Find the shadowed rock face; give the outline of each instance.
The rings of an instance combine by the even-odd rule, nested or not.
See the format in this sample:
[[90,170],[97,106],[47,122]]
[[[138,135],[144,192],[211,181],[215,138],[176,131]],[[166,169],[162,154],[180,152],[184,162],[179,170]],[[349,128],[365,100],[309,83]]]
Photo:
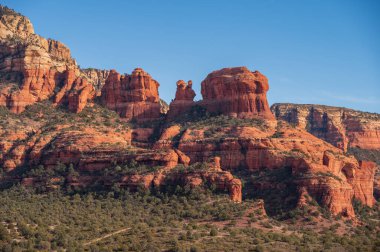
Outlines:
[[129,119],[136,119],[141,120],[156,119],[160,117],[160,108],[158,91],[159,83],[150,77],[151,76],[140,68],[136,68],[131,75],[121,75],[114,70],[111,71],[102,90],[101,99],[102,104],[106,107],[119,113],[120,116]]
[[258,71],[252,72],[245,67],[236,67],[234,68],[226,68],[210,73],[201,84],[201,91],[203,98],[201,105],[205,107],[209,112],[220,113],[235,116],[242,118],[257,117],[268,119],[274,119],[273,115],[270,111],[266,96],[266,92],[269,90],[268,79]]
[[380,150],[380,117],[378,114],[362,112],[349,109],[319,105],[285,104],[274,104],[271,108],[277,119],[283,120],[305,129],[314,135],[324,140],[345,151],[349,148],[357,147],[363,149],[374,149]]
[[68,110],[75,113],[78,113],[82,111],[86,105],[88,100],[92,100],[96,95],[95,90],[92,84],[88,82],[86,78],[76,77],[75,70],[71,69],[67,69],[63,74],[63,78],[62,80],[64,84],[60,90],[56,94],[54,98],[54,104],[57,105],[63,104],[67,104]]

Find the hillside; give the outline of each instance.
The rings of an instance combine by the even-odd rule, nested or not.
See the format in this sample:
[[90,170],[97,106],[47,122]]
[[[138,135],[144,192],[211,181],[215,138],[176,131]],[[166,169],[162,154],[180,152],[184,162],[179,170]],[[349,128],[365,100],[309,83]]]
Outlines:
[[380,149],[379,132],[379,115],[317,105],[274,104],[271,109],[267,100],[269,82],[265,74],[242,67],[233,67],[216,70],[207,75],[201,83],[202,100],[194,101],[195,94],[192,81],[177,80],[175,97],[169,106],[159,98],[159,82],[141,68],[136,68],[132,73],[121,74],[114,70],[80,69],[67,47],[57,41],[43,38],[35,34],[30,19],[1,6],[0,52],[0,249],[8,251],[16,250],[157,251],[171,251],[292,250],[373,250],[379,246],[379,205],[374,196],[379,193],[377,153]]

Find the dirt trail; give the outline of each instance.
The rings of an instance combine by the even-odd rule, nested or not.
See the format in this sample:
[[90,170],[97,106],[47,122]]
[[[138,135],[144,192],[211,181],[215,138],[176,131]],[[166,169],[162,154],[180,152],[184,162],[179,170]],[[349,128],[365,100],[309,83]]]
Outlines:
[[111,236],[119,234],[127,231],[131,229],[129,228],[125,228],[121,229],[117,231],[107,234],[92,240],[84,243],[83,246],[87,246],[97,242],[104,239],[111,237]]

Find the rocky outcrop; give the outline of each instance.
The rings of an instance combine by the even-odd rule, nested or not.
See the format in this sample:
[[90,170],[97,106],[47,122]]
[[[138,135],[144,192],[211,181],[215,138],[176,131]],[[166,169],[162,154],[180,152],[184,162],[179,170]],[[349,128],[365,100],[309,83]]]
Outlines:
[[88,83],[87,79],[76,76],[75,70],[67,69],[64,73],[63,80],[64,84],[60,90],[57,93],[54,98],[54,104],[57,105],[62,104],[66,104],[70,112],[78,113],[82,111],[86,105],[88,101],[93,99],[96,95],[95,90],[92,84]]
[[271,108],[277,119],[284,120],[292,124],[305,129],[312,134],[345,151],[349,148],[353,148],[357,147],[363,149],[380,149],[380,117],[378,114],[362,112],[344,108],[334,107],[319,105],[285,104],[274,104]]
[[167,118],[170,120],[180,115],[188,112],[195,103],[193,100],[196,95],[193,89],[192,88],[192,81],[188,81],[187,84],[184,80],[180,80],[175,84],[177,84],[177,88],[175,98],[170,104],[169,112]]
[[4,39],[15,34],[16,34],[21,38],[25,38],[34,33],[34,29],[29,19],[25,17],[11,9],[5,6],[0,6],[0,39]]
[[158,89],[159,85],[157,81],[153,80],[151,76],[140,68],[136,68],[131,75],[121,75],[114,70],[111,71],[102,90],[101,101],[104,106],[119,113],[120,116],[128,119],[147,120],[156,119],[160,117],[160,109],[158,93]]
[[105,84],[106,79],[107,79],[110,72],[110,70],[105,70],[90,68],[86,68],[88,69],[81,69],[82,74],[86,77],[87,77],[88,82],[92,84],[97,91],[99,91],[99,95],[100,95],[100,91]]
[[19,113],[23,112],[28,105],[51,98],[60,89],[65,78],[65,73],[66,69],[72,69],[78,77],[80,73],[75,61],[72,57],[71,59],[70,51],[67,47],[58,41],[42,38],[34,33],[33,27],[27,18],[8,9],[7,11],[2,11],[1,17],[0,36],[0,106],[7,106],[12,112]]
[[354,192],[354,197],[360,201],[364,204],[371,207],[375,204],[374,191],[374,180],[376,168],[376,164],[372,162],[368,161],[359,161],[359,168],[355,167],[349,164],[343,167],[343,171],[348,179],[349,183],[353,186]]
[[[329,209],[334,214],[341,213],[349,217],[355,216],[351,201],[354,197],[369,206],[373,206],[373,184],[373,168],[369,165],[361,165],[355,158],[345,156],[342,151],[302,130],[280,122],[277,126],[269,124],[265,125],[261,130],[253,127],[221,128],[215,133],[206,137],[204,133],[207,128],[201,130],[193,129],[187,129],[181,136],[178,148],[191,158],[191,162],[202,162],[215,155],[221,156],[221,165],[224,169],[231,170],[244,168],[252,172],[260,170],[270,170],[281,169],[285,167],[291,167],[291,180],[297,188],[303,188],[318,202]],[[261,190],[267,190],[263,186]]]
[[93,85],[89,84],[86,79],[77,78],[75,82],[73,86],[73,87],[68,94],[68,107],[69,111],[76,113],[78,113],[82,111],[85,107],[88,101],[93,99],[95,94]]
[[[58,165],[73,166],[79,174],[75,176],[69,174],[59,180],[66,180],[69,186],[80,188],[90,188],[95,185],[100,186],[111,187],[115,184],[131,190],[170,187],[178,185],[192,188],[209,185],[213,185],[217,190],[229,192],[231,200],[241,203],[242,197],[242,182],[234,177],[230,172],[221,170],[220,158],[214,157],[206,163],[188,167],[191,159],[179,150],[170,148],[159,150],[152,150],[135,147],[131,145],[131,140],[128,134],[111,132],[107,133],[100,132],[92,128],[85,128],[79,131],[61,128],[47,136],[40,135],[25,139],[23,144],[17,144],[12,149],[12,155],[7,154],[7,158],[17,161],[14,168],[21,164],[26,165],[26,160],[31,167],[43,166],[46,171],[56,170]],[[22,185],[31,186],[39,184],[48,184],[50,189],[56,187],[55,177],[30,176],[21,180]],[[123,172],[122,167],[132,162],[138,167],[145,167],[143,171]],[[120,173],[107,173],[107,169],[112,171],[118,164],[120,168],[113,171]]]
[[210,73],[201,84],[201,91],[203,98],[203,100],[200,104],[206,108],[210,113],[221,113],[227,115],[235,116],[243,118],[250,117],[258,117],[268,119],[274,119],[273,115],[270,110],[267,100],[266,93],[269,89],[268,81],[266,77],[257,71],[253,72],[249,71],[246,67],[236,67],[234,68],[226,68]]
[[155,149],[170,148],[174,147],[173,141],[175,137],[179,135],[181,131],[181,126],[179,125],[172,125],[172,126],[165,128],[161,134],[160,138],[156,141],[153,148]]
[[160,108],[158,91],[159,83],[156,81],[147,73],[140,68],[136,68],[131,75],[121,75],[114,70],[111,71],[102,90],[101,99],[102,104],[106,107],[119,113],[120,116],[128,119],[147,120],[156,119],[160,117]]
[[178,171],[176,170],[166,175],[164,180],[161,179],[163,185],[168,184],[179,184],[183,186],[187,185],[193,188],[201,186],[207,183],[214,186],[217,190],[224,191],[228,191],[231,200],[238,203],[242,202],[242,184],[240,179],[234,178],[232,174],[227,171],[223,171],[220,166],[220,157],[214,157],[208,161],[207,165],[200,169],[196,169],[194,170],[190,169],[188,170],[186,169]]
[[169,105],[162,99],[159,100],[160,109],[160,113],[163,114],[167,114],[169,110]]

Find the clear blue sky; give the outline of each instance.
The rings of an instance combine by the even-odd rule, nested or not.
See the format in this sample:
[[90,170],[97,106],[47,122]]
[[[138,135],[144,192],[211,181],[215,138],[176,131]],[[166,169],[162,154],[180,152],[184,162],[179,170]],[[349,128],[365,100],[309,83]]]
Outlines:
[[371,112],[380,112],[380,1],[360,0],[307,0],[293,1],[267,0],[226,1],[220,0],[156,1],[152,0],[136,1],[121,1],[107,0],[103,1],[77,0],[54,1],[48,0],[1,0],[2,3],[29,17],[34,25],[37,34],[56,39],[70,47],[73,56],[82,67],[92,67],[106,69],[115,69],[122,73],[129,73],[136,67],[142,67],[154,77],[161,85],[159,91],[162,98],[169,102],[175,95],[176,81],[180,79],[193,80],[193,85],[197,94],[196,99],[201,99],[200,83],[209,72],[225,67],[238,66],[246,66],[252,70],[259,70],[269,78],[270,89],[268,95],[270,105],[276,102],[311,103],[348,107]]

